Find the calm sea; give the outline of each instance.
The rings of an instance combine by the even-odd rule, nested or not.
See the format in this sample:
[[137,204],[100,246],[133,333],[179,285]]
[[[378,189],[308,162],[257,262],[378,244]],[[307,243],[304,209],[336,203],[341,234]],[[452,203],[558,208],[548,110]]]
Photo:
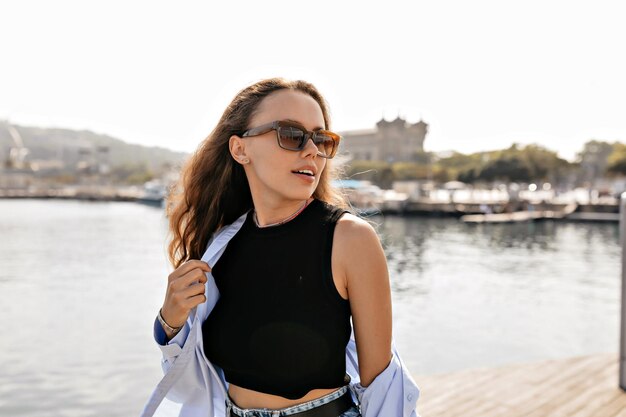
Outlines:
[[[168,274],[172,271],[166,260],[166,221],[162,209],[138,204],[42,200],[0,200],[0,416],[137,416],[161,375],[159,351],[151,336],[153,318],[162,303]],[[605,352],[619,351],[620,253],[617,225],[549,222],[509,225],[466,225],[455,219],[379,216],[369,218],[376,223],[387,255],[393,294],[394,341],[419,385],[419,375],[488,366]]]

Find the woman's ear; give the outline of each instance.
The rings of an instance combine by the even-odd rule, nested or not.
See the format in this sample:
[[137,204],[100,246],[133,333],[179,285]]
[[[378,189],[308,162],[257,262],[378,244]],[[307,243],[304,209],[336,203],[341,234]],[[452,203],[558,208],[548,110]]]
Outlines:
[[229,149],[232,156],[235,160],[241,164],[246,164],[250,162],[250,161],[246,154],[245,148],[245,144],[242,138],[236,135],[232,135],[229,140]]

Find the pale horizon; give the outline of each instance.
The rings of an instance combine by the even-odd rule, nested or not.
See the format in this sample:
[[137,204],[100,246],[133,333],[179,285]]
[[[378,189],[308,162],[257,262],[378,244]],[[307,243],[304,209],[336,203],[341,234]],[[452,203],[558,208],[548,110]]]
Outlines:
[[0,35],[4,61],[0,71],[0,119],[19,125],[87,130],[146,146],[158,146],[191,153],[213,128],[227,105],[239,89],[260,79],[275,76],[306,79],[316,85],[329,102],[334,131],[373,129],[382,116],[388,121],[400,116],[412,124],[422,119],[430,125],[424,147],[427,152],[455,151],[468,153],[506,148],[513,143],[537,143],[571,161],[589,139],[626,142],[626,60],[622,52],[626,29],[621,20],[626,8],[619,0],[591,3],[561,1],[512,3],[494,1],[460,2],[386,2],[384,8],[356,2],[335,3],[323,0],[310,7],[284,7],[290,3],[278,2],[209,5],[198,1],[173,6],[163,1],[108,2],[102,3],[25,1],[0,7],[3,18]]

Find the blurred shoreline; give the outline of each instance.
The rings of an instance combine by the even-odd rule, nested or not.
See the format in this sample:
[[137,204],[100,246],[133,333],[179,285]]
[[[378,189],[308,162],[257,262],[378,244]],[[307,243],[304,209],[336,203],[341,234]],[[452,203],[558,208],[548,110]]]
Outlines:
[[[550,191],[524,191],[513,194],[508,189],[474,189],[470,187],[461,187],[453,189],[445,187],[436,188],[428,184],[416,184],[396,183],[394,189],[383,190],[367,181],[351,181],[336,182],[357,213],[368,216],[379,214],[414,215],[450,217],[458,217],[466,223],[535,221],[544,219],[579,221],[619,221],[619,200],[613,196],[601,196],[591,191],[580,189],[558,194]],[[0,199],[55,199],[97,201],[122,201],[135,202],[163,207],[170,185],[160,180],[151,180],[141,186],[133,185],[107,185],[85,184],[58,186],[34,186],[12,189],[0,188]]]

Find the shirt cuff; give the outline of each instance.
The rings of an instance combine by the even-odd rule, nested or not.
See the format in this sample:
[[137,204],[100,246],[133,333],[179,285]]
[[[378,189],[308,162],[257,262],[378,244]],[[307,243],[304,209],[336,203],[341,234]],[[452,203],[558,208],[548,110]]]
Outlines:
[[166,333],[158,319],[159,318],[155,318],[154,327],[154,333],[153,331],[155,341],[160,345],[164,346],[168,342]]
[[190,331],[189,319],[185,323],[183,327],[172,339],[168,340],[164,330],[159,321],[155,318],[154,329],[154,338],[163,354],[164,360],[169,360],[178,356],[181,352]]

